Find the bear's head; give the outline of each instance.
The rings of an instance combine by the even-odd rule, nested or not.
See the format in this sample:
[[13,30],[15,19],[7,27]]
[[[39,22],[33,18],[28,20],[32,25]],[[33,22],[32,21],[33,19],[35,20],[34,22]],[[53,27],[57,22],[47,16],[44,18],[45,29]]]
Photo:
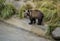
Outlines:
[[24,13],[24,17],[30,16],[31,14],[31,10],[25,10]]

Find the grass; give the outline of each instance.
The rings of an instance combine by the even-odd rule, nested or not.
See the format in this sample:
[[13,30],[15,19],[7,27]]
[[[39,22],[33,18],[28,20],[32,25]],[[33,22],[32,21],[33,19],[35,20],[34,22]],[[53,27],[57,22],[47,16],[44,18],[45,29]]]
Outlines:
[[2,10],[0,16],[2,19],[8,19],[9,18],[13,15],[14,15],[16,10],[12,4],[5,4],[5,6]]

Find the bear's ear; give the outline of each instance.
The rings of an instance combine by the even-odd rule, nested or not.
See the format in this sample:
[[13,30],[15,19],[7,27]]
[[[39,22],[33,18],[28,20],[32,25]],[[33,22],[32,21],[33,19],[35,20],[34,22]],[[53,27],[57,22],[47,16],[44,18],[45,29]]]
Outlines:
[[33,10],[28,10],[26,11],[31,12]]
[[29,11],[32,12],[32,10]]

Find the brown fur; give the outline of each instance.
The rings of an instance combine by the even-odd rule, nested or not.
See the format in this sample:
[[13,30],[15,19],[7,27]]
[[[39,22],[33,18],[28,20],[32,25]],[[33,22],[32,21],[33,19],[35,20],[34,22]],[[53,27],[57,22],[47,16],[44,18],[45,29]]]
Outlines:
[[44,15],[43,14],[43,13],[38,10],[28,10],[26,13],[27,16],[29,16],[30,22],[29,24],[36,23],[36,19],[38,19],[38,25],[41,25],[43,20]]
[[33,18],[39,18],[40,17],[41,19],[42,15],[42,11],[41,13],[39,10],[31,10],[30,16]]
[[34,10],[32,10],[31,13],[31,17],[35,17],[34,18],[38,17],[39,14],[40,13]]

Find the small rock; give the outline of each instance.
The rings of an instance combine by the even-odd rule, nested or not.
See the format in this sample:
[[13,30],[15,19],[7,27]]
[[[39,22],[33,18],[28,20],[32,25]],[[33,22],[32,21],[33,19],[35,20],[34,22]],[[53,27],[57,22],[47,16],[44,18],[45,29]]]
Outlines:
[[60,40],[60,27],[57,27],[52,33],[53,38],[57,40]]

